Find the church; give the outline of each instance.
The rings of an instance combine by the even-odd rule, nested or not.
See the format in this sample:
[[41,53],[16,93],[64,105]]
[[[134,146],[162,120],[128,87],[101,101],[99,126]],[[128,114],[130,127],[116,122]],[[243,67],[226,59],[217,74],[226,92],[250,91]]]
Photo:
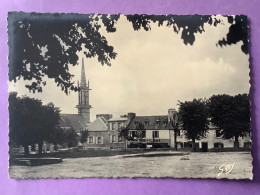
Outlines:
[[86,129],[86,125],[90,123],[90,109],[92,108],[90,104],[89,103],[89,91],[91,90],[89,87],[89,80],[87,84],[85,74],[84,60],[82,59],[81,79],[79,84],[79,81],[78,84],[78,88],[80,89],[78,92],[78,104],[76,107],[78,110],[78,114],[61,114],[60,125],[61,128],[65,129],[72,128],[77,132],[79,132]]
[[90,110],[92,107],[89,102],[89,96],[90,86],[89,82],[90,81],[86,82],[86,78],[85,71],[84,61],[82,58],[81,76],[80,83],[77,84],[79,89],[78,94],[78,105],[75,106],[78,110],[78,114],[60,114],[60,122],[59,126],[64,129],[68,129],[73,128],[79,135],[82,130],[88,130],[89,135],[85,144],[88,148],[95,148],[99,147],[104,148],[109,148],[108,124],[108,119],[112,118],[112,114],[98,114],[93,122],[91,122],[90,117]]

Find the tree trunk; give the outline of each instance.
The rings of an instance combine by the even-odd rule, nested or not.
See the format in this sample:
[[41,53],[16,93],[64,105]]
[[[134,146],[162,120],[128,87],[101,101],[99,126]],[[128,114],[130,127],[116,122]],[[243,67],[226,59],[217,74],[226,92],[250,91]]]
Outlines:
[[126,152],[127,149],[127,140],[125,138],[124,143],[124,148]]
[[38,145],[38,154],[42,154],[43,143],[41,142],[39,142]]
[[27,145],[23,145],[24,149],[24,151],[25,155],[29,155],[29,146]]
[[192,151],[195,152],[196,152],[196,148],[195,139],[192,139]]
[[235,138],[234,146],[235,148],[239,148],[239,144],[238,137],[240,137],[236,135]]
[[174,138],[175,150],[177,151],[178,150],[177,145],[177,130],[175,130],[174,133]]

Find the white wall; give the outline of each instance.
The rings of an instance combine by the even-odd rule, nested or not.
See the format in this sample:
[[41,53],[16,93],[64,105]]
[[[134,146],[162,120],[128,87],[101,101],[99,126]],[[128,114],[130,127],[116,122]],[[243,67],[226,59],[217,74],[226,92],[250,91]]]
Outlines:
[[[159,131],[159,138],[157,139],[170,139],[170,137],[169,130],[158,130]],[[153,139],[153,133],[151,132],[156,131],[158,131],[156,130],[146,130],[146,138],[149,139]]]

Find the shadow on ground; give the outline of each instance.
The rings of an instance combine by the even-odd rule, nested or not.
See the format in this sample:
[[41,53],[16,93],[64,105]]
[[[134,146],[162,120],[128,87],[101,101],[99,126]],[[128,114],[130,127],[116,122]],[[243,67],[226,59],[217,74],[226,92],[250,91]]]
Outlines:
[[159,157],[174,156],[181,156],[188,155],[188,153],[155,153],[149,154],[145,153],[147,154],[139,154],[135,155],[123,156],[123,158],[129,158],[144,157]]

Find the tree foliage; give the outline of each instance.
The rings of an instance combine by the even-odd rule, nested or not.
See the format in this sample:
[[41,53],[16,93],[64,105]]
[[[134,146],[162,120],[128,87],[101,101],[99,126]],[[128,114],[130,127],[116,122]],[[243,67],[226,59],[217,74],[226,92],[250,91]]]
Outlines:
[[[57,85],[67,94],[70,90],[74,92],[78,90],[77,86],[72,81],[73,75],[69,71],[69,65],[74,66],[78,64],[78,51],[84,51],[85,57],[90,58],[96,57],[101,64],[111,65],[111,60],[116,58],[116,53],[113,46],[109,45],[105,37],[101,35],[100,30],[103,24],[107,32],[115,32],[117,27],[115,27],[120,15],[98,15],[90,14],[86,15],[80,14],[50,14],[28,13],[9,13],[8,17],[9,51],[9,80],[15,82],[20,79],[28,80],[31,83],[25,86],[32,92],[42,92],[42,87],[46,84],[44,77],[54,80]],[[142,28],[147,31],[151,29],[151,22],[157,23],[159,27],[165,24],[176,33],[181,33],[181,38],[185,44],[193,45],[196,34],[205,32],[205,24],[216,26],[224,22],[215,16],[206,15],[202,16],[198,15],[188,15],[184,16],[172,15],[127,15],[127,20],[132,23],[134,30],[139,30]],[[218,42],[217,45],[224,46],[239,43],[237,42],[242,41],[242,50],[246,55],[248,52],[248,37],[247,16],[226,16],[231,25],[228,33],[226,37]]]
[[145,127],[143,123],[139,122],[136,126],[135,128],[136,132],[135,137],[132,138],[138,139],[136,140],[139,142],[140,142],[144,139],[142,138],[145,138]]
[[240,94],[233,96],[222,94],[224,95],[216,95],[212,96],[209,100],[209,112],[211,119],[212,124],[217,127],[220,131],[221,135],[226,139],[235,138],[235,143],[238,143],[238,136],[244,136],[249,135],[250,131],[250,105],[249,98],[247,94]]
[[241,41],[242,41],[242,43],[241,50],[246,54],[248,54],[248,24],[247,17],[243,15],[239,15],[241,16],[234,16],[236,17],[231,16],[227,16],[228,18],[228,22],[232,25],[229,27],[229,31],[225,38],[224,38],[217,43],[222,47],[223,46],[225,46],[235,44]]
[[182,130],[184,131],[185,136],[187,139],[191,139],[193,143],[193,150],[196,150],[195,146],[195,142],[196,138],[198,140],[204,137],[205,133],[208,131],[209,127],[207,104],[206,100],[199,99],[195,99],[192,101],[179,102],[179,112],[181,123]]
[[[132,23],[134,30],[138,30],[143,29],[147,31],[151,30],[151,22],[157,23],[159,27],[165,24],[170,28],[172,28],[175,33],[181,33],[181,38],[186,46],[188,44],[192,45],[195,41],[195,35],[198,33],[202,34],[205,30],[205,24],[216,26],[220,24],[223,24],[223,20],[218,18],[217,16],[205,15],[127,15],[127,19]],[[243,15],[237,15],[235,16],[225,16],[228,20],[231,25],[228,32],[227,36],[218,42],[217,45],[223,46],[235,44],[242,40],[241,50],[246,54],[248,54],[248,24],[247,17]]]
[[65,131],[66,133],[66,139],[67,147],[76,147],[78,144],[78,136],[76,132],[73,128],[71,128]]
[[60,116],[60,110],[51,103],[43,106],[41,101],[37,99],[30,98],[26,96],[21,97],[17,97],[17,93],[10,93],[9,100],[9,114],[10,118],[9,127],[10,145],[14,144],[18,146],[20,145],[24,146],[27,154],[28,154],[28,145],[39,144],[39,153],[41,153],[42,145],[44,141],[50,142],[50,143],[54,142],[54,138],[57,131],[57,126],[59,122]]
[[86,142],[89,135],[89,131],[85,130],[82,130],[80,134],[80,141],[82,144]]
[[109,45],[105,37],[101,35],[100,30],[101,26],[99,22],[101,20],[103,24],[108,32],[114,32],[115,30],[114,26],[120,15],[102,15],[58,14],[46,14],[32,13],[28,14],[24,13],[9,13],[8,19],[9,25],[8,31],[9,35],[9,44],[10,52],[9,63],[9,81],[15,81],[22,78],[22,79],[31,81],[31,84],[25,86],[32,91],[42,92],[42,87],[47,83],[42,79],[46,76],[54,81],[66,94],[70,90],[77,90],[77,88],[72,81],[73,76],[69,71],[69,65],[75,66],[78,60],[78,56],[77,52],[84,51],[85,56],[88,58],[96,57],[100,63],[109,65],[111,64],[110,60],[115,58],[116,54],[113,47]]

